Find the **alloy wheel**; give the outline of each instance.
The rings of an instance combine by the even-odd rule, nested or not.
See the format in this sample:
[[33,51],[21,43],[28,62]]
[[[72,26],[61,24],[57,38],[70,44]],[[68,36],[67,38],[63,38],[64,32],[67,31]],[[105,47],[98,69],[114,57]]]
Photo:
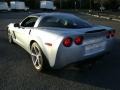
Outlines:
[[43,64],[43,60],[42,56],[41,51],[37,43],[33,43],[31,47],[31,55],[32,61],[34,66],[37,71],[41,71],[42,69]]

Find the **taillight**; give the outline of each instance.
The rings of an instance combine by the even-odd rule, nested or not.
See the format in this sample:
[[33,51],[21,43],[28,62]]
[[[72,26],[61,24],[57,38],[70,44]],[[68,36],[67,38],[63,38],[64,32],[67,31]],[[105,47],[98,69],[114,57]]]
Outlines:
[[112,30],[111,33],[111,37],[114,37],[115,35],[115,30]]
[[110,38],[115,36],[115,30],[110,30],[112,31],[108,31],[106,35],[107,38]]
[[70,47],[72,44],[72,40],[73,42],[72,38],[68,37],[63,40],[63,45],[66,47]]
[[76,37],[74,41],[76,45],[78,45],[82,44],[83,40],[83,37],[81,36],[77,36],[79,37]]
[[108,31],[106,35],[107,38],[110,38],[111,36],[111,31]]

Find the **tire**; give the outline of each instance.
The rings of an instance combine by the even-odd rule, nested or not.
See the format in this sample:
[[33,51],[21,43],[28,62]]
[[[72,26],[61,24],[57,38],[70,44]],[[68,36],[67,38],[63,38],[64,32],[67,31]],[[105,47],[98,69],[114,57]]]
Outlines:
[[11,34],[9,30],[8,33],[8,40],[11,45],[13,43],[13,39]]
[[46,60],[44,55],[39,45],[35,42],[31,45],[31,57],[33,65],[36,70],[40,72],[41,71],[48,68],[45,68],[49,66],[50,65],[46,62],[48,61]]

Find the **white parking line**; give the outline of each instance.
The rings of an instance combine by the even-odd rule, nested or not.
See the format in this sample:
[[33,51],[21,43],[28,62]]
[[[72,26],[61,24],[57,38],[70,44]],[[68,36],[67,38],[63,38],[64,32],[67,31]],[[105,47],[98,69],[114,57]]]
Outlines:
[[[120,19],[116,19],[111,17],[101,16],[103,15],[97,15],[93,14],[93,16],[92,14],[81,12],[84,14],[96,17],[99,18],[108,19],[106,20],[111,20],[115,21],[120,22]],[[120,16],[119,15],[119,17],[120,17]]]

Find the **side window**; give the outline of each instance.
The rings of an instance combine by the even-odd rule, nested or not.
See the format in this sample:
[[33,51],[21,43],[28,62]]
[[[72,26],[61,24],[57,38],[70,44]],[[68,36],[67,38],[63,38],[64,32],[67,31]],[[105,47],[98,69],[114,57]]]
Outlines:
[[37,19],[36,17],[29,17],[25,19],[21,24],[22,27],[34,27],[35,23]]
[[41,21],[39,25],[39,27],[60,27],[59,18],[51,16],[47,16],[49,17],[44,17]]

